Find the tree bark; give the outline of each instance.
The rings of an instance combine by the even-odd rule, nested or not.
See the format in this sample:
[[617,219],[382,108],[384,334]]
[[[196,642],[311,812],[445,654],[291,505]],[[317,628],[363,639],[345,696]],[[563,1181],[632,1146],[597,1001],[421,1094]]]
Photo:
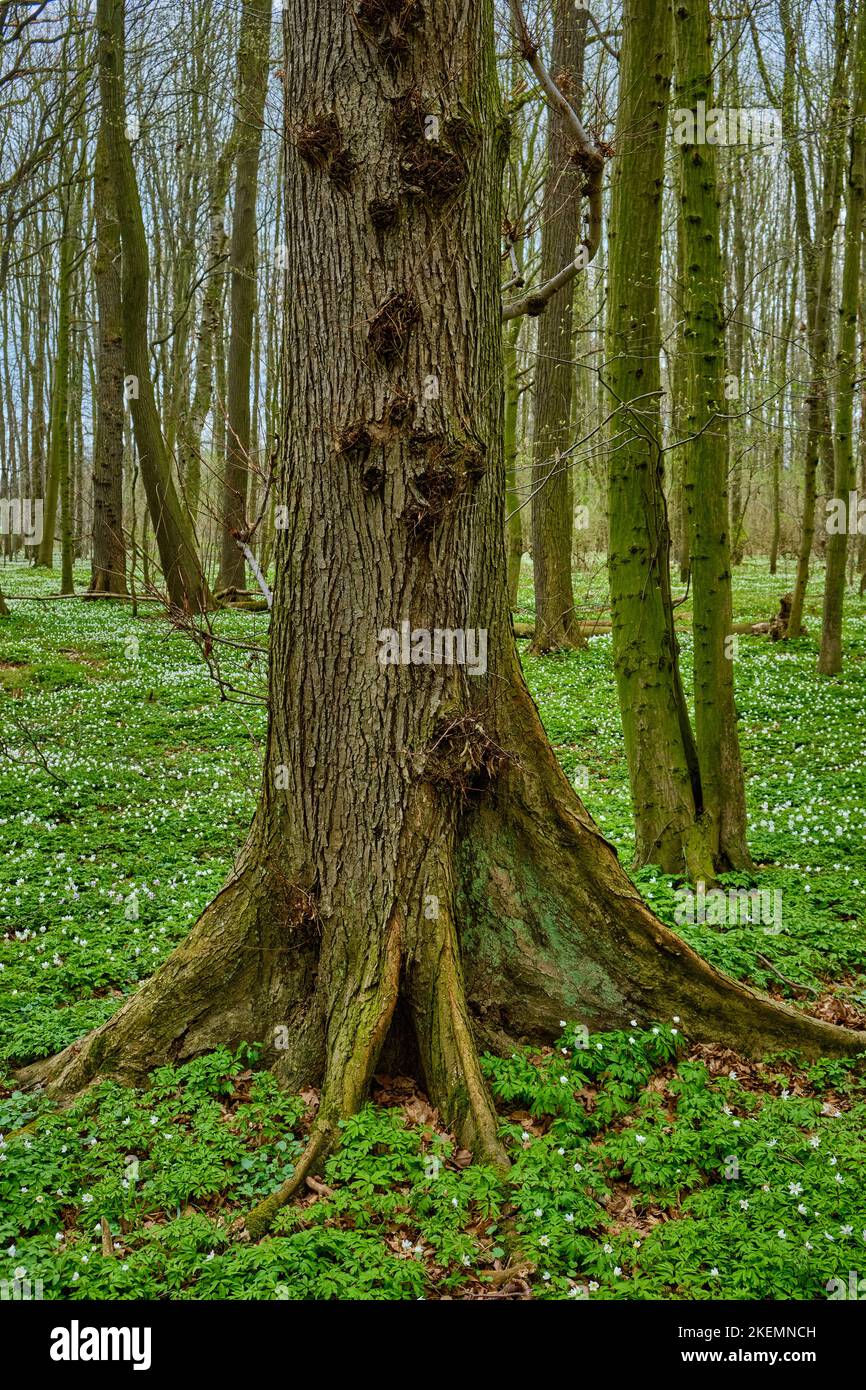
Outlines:
[[[680,189],[685,275],[685,320],[682,347],[687,363],[687,441],[684,447],[693,603],[695,725],[705,826],[709,848],[718,869],[751,868],[747,839],[745,793],[734,696],[732,630],[731,552],[729,524],[739,525],[739,509],[728,515],[729,430],[726,399],[724,284],[715,145],[683,142],[680,147]],[[708,0],[680,0],[676,6],[677,102],[681,110],[713,109],[713,44]]]
[[93,491],[93,549],[89,593],[126,596],[126,549],[123,531],[122,481],[124,445],[123,399],[124,381],[124,356],[120,272],[121,250],[120,233],[104,130],[100,130],[96,147],[94,197],[96,224],[96,246],[94,264],[94,281],[98,312],[96,428],[94,446]]
[[653,862],[670,872],[686,871],[696,878],[712,878],[712,860],[699,818],[703,808],[697,755],[682,688],[670,590],[670,542],[664,486],[659,400],[661,212],[667,111],[672,62],[673,31],[670,4],[648,5],[626,0],[620,66],[621,91],[611,198],[607,360],[604,376],[614,411],[608,466],[609,566],[614,662],[635,817],[637,864]]

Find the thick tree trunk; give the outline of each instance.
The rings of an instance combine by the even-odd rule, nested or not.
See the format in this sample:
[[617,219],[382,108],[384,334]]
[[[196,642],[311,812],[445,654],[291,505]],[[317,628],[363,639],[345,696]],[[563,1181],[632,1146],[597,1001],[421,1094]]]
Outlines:
[[[837,1055],[863,1047],[866,1038],[764,999],[713,971],[648,911],[560,770],[523,681],[511,633],[502,529],[501,342],[498,295],[501,165],[506,141],[497,96],[491,7],[479,0],[447,0],[420,15],[395,52],[392,27],[366,5],[347,15],[343,0],[293,0],[289,13],[287,199],[296,235],[289,245],[286,424],[277,488],[291,525],[278,533],[270,666],[270,718],[261,799],[251,832],[231,879],[166,964],[96,1033],[24,1074],[62,1096],[105,1074],[138,1081],[152,1066],[246,1039],[265,1042],[265,1058],[289,1086],[322,1082],[319,1111],[306,1150],[289,1182],[250,1215],[246,1231],[257,1237],[339,1136],[339,1122],[362,1102],[376,1063],[414,1069],[443,1117],[479,1159],[505,1164],[476,1049],[552,1037],[564,1017],[602,1028],[680,1015],[689,1034],[757,1053],[786,1045]],[[417,659],[431,627],[487,634],[486,663],[403,661],[385,638],[407,621]],[[322,124],[354,158],[350,195],[325,164],[304,158],[305,134]],[[375,226],[383,201],[402,209],[394,225]],[[424,121],[435,114],[443,138],[430,150]],[[441,391],[433,398],[420,387],[436,371]]]
[[250,381],[254,313],[257,299],[256,268],[256,205],[264,107],[267,88],[271,19],[271,0],[243,0],[238,53],[236,168],[230,247],[231,283],[231,314],[227,366],[227,453],[223,486],[221,552],[218,588],[244,587],[245,559],[235,537],[245,532],[251,440]]
[[122,478],[124,446],[123,396],[124,374],[120,263],[121,253],[120,234],[104,132],[100,130],[96,151],[94,198],[96,222],[96,242],[94,280],[98,312],[96,428],[94,447],[93,487],[93,552],[89,593],[126,596],[126,550],[123,529]]
[[[544,652],[582,645],[576,632],[572,576],[573,496],[571,464],[566,452],[571,441],[571,421],[574,374],[573,313],[574,283],[572,279],[552,296],[539,320],[534,381],[534,418],[531,524],[536,623],[533,651]],[[583,175],[575,154],[573,137],[564,114],[551,108],[548,112],[547,161],[542,210],[540,281],[546,283],[574,258],[579,234]],[[577,111],[582,108],[584,52],[588,15],[570,0],[554,0],[551,76]]]
[[857,515],[850,512],[849,498],[856,486],[857,473],[855,460],[853,419],[856,380],[858,307],[862,289],[859,277],[863,234],[864,204],[866,197],[866,12],[861,7],[853,66],[853,99],[851,119],[850,157],[847,169],[845,245],[839,317],[840,324],[836,360],[835,454],[835,497],[843,502],[846,524],[828,537],[821,646],[817,668],[820,674],[837,675],[842,667],[842,624],[849,532],[853,528],[856,535]]
[[134,166],[125,130],[125,0],[97,0],[100,98],[107,148],[116,197],[122,244],[122,300],[126,377],[131,378],[130,403],[142,477],[170,604],[181,611],[200,611],[209,606],[210,596],[195,544],[190,518],[177,492],[157,410],[150,368],[148,333],[149,256]]
[[[724,387],[726,374],[725,351],[724,272],[721,249],[716,151],[713,144],[683,143],[680,147],[680,185],[685,289],[683,350],[687,363],[687,443],[684,447],[692,580],[694,591],[693,622],[696,731],[706,838],[718,869],[745,868],[752,866],[747,843],[745,793],[734,696],[732,633],[733,625],[728,497],[729,433]],[[708,0],[684,0],[676,6],[677,103],[680,110],[713,109],[713,47]]]

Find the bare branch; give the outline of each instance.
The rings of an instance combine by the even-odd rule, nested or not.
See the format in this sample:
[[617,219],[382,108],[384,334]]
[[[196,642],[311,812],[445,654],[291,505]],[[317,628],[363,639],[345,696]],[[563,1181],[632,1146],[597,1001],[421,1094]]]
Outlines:
[[553,296],[592,261],[600,245],[602,225],[602,182],[605,160],[611,152],[609,148],[596,142],[586,129],[574,107],[560,90],[541,58],[538,45],[531,35],[520,0],[508,0],[522,55],[536,77],[552,110],[564,117],[575,143],[574,161],[584,170],[586,181],[582,191],[588,202],[587,231],[580,244],[577,256],[548,281],[519,299],[502,306],[502,319],[508,321],[525,315],[534,316],[542,313]]

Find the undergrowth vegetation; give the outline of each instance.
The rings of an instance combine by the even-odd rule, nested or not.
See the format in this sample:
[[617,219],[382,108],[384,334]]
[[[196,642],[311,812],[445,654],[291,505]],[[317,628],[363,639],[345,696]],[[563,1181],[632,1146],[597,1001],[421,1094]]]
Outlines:
[[[259,1064],[259,1040],[153,1073],[146,1091],[104,1082],[65,1110],[15,1087],[14,1066],[57,1050],[105,1018],[166,957],[222,883],[255,805],[265,720],[263,703],[265,616],[220,614],[213,647],[232,699],[222,699],[197,649],[154,615],[118,604],[18,602],[0,629],[2,736],[0,775],[0,1049],[6,1080],[0,1100],[0,1279],[39,1281],[44,1298],[416,1299],[421,1298],[815,1298],[866,1260],[866,1199],[856,1177],[866,1146],[866,1092],[860,1063],[805,1063],[789,1054],[758,1065],[719,1049],[689,1046],[687,1018],[660,1019],[653,1028],[597,1035],[566,1019],[557,1046],[484,1061],[514,1165],[505,1181],[458,1149],[410,1078],[378,1076],[371,1103],[345,1125],[342,1143],[303,1198],[281,1212],[271,1237],[254,1246],[237,1240],[236,1220],[289,1174],[317,1109],[316,1091],[288,1097]],[[678,881],[646,869],[635,877],[652,907],[716,966],[827,1018],[861,1025],[866,1010],[866,697],[864,604],[852,601],[846,619],[845,675],[828,682],[814,675],[815,640],[780,644],[742,636],[735,668],[756,876],[730,875],[725,886],[779,890],[781,923],[685,924],[676,920]],[[601,635],[572,657],[524,659],[527,678],[558,756],[599,825],[628,863],[632,836],[627,775],[610,660],[610,639]],[[749,564],[736,573],[737,621],[768,618],[788,584]],[[57,587],[51,578],[18,568],[3,587],[43,598]],[[588,600],[604,602],[602,573],[583,583]],[[528,585],[517,617],[532,620]]]

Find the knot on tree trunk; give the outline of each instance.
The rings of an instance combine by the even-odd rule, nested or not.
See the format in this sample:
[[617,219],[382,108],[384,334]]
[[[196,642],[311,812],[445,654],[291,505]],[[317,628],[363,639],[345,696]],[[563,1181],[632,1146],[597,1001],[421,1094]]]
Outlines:
[[409,51],[410,37],[420,24],[423,17],[423,6],[420,0],[360,0],[355,9],[355,17],[362,30],[366,31],[379,48],[386,59],[392,64],[397,62]]
[[390,295],[375,312],[368,329],[368,343],[374,354],[385,362],[390,363],[402,354],[408,342],[410,334],[420,317],[420,312],[414,295],[409,291],[398,291]]
[[483,721],[485,711],[472,710],[443,721],[436,726],[427,749],[424,767],[424,780],[437,787],[455,791],[463,802],[468,802],[488,789],[509,765],[518,765],[517,756],[503,748],[488,732]]

